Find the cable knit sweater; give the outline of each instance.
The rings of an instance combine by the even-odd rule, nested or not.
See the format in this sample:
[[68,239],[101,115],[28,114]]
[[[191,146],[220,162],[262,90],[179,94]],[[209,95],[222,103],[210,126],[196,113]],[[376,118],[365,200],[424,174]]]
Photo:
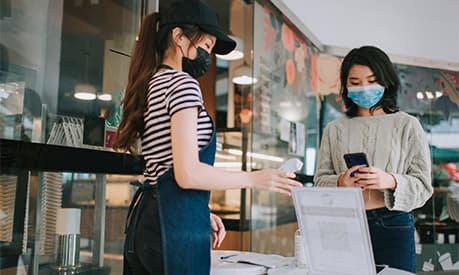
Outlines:
[[389,190],[383,190],[386,207],[391,210],[410,211],[423,205],[431,197],[433,190],[431,183],[431,164],[429,147],[425,134],[418,120],[414,117],[402,112],[383,115],[351,118],[345,117],[337,119],[329,123],[324,130],[318,158],[318,165],[314,178],[315,186],[325,186],[330,187],[337,186],[337,177],[347,169],[343,156],[345,153],[366,152],[370,166],[377,167],[391,174],[395,177],[397,185],[395,191]]

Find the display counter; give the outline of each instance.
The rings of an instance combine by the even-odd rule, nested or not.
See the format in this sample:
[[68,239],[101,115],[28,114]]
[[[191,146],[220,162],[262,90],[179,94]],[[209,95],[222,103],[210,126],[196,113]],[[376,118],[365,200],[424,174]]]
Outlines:
[[[55,212],[58,207],[81,209],[81,252],[86,255],[84,264],[87,270],[107,267],[103,262],[109,262],[115,273],[120,270],[124,236],[124,223],[129,203],[135,188],[129,185],[129,181],[135,179],[144,171],[144,160],[140,157],[103,150],[44,144],[4,139],[0,139],[0,149],[1,155],[0,172],[2,191],[11,193],[15,205],[3,205],[15,211],[6,214],[6,220],[11,221],[11,226],[2,225],[5,232],[5,241],[1,243],[0,271],[18,267],[18,260],[24,261],[24,265],[37,270],[38,274],[45,274],[51,268],[54,261],[54,233]],[[259,207],[257,217],[252,220],[240,211],[239,203],[238,208],[228,209],[224,205],[213,211],[221,217],[228,233],[221,249],[249,250],[251,234],[271,235],[273,227],[280,229],[276,234],[277,238],[286,237],[293,240],[293,232],[297,229],[296,220],[293,209],[273,206]],[[289,241],[287,251],[293,247]]]
[[[105,249],[111,250],[110,243],[106,244],[106,236],[120,239],[123,231],[124,216],[119,214],[119,210],[124,211],[124,207],[107,207],[107,195],[106,182],[107,174],[140,175],[144,168],[143,159],[130,155],[100,150],[26,142],[14,140],[0,139],[0,183],[2,198],[11,197],[11,200],[1,200],[2,222],[1,226],[0,261],[0,270],[9,270],[20,266],[19,262],[34,274],[42,274],[54,264],[55,258],[55,239],[56,210],[61,207],[78,207],[82,210],[81,236],[82,252],[86,250],[92,254],[88,262],[82,263],[87,271],[107,269],[104,265]],[[90,201],[80,205],[72,200],[72,190],[78,190],[80,195],[86,193]],[[81,185],[73,184],[78,177],[84,178],[87,184]],[[115,225],[121,225],[120,229]]]
[[1,164],[0,171],[3,175],[8,172],[21,170],[40,171],[67,171],[83,173],[127,174],[138,175],[143,173],[144,165],[144,159],[127,154],[122,154],[110,151],[93,150],[89,149],[29,142],[5,139],[0,139]]

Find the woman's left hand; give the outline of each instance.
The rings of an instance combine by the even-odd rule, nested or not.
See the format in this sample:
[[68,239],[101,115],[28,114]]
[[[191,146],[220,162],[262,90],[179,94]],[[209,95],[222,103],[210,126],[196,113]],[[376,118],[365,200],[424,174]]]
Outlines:
[[393,175],[390,174],[376,167],[361,167],[353,176],[357,179],[356,184],[363,189],[386,189],[395,190],[396,185],[396,181]]
[[210,213],[210,219],[212,234],[212,246],[213,248],[220,247],[220,246],[226,235],[226,231],[223,223],[220,217],[212,213]]

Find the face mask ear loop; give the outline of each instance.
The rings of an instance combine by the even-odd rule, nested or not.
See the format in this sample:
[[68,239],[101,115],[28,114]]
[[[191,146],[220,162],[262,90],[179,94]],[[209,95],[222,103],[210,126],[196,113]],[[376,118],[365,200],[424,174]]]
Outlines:
[[[184,52],[181,46],[179,47],[183,57],[188,58],[190,57],[185,56]],[[190,43],[190,45],[196,49],[197,51],[197,48],[193,42],[187,37],[189,39]]]
[[186,57],[183,50],[181,46],[179,46],[181,52],[183,57]]

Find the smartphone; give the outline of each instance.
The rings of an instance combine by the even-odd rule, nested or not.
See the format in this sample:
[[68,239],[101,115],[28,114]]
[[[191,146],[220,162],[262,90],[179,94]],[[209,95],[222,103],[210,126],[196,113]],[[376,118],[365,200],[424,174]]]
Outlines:
[[[365,153],[361,152],[357,152],[359,153],[354,153],[344,154],[344,159],[348,168],[350,168],[357,165],[366,165],[368,168],[369,164]],[[355,172],[353,172],[352,171],[351,176],[354,176]]]

